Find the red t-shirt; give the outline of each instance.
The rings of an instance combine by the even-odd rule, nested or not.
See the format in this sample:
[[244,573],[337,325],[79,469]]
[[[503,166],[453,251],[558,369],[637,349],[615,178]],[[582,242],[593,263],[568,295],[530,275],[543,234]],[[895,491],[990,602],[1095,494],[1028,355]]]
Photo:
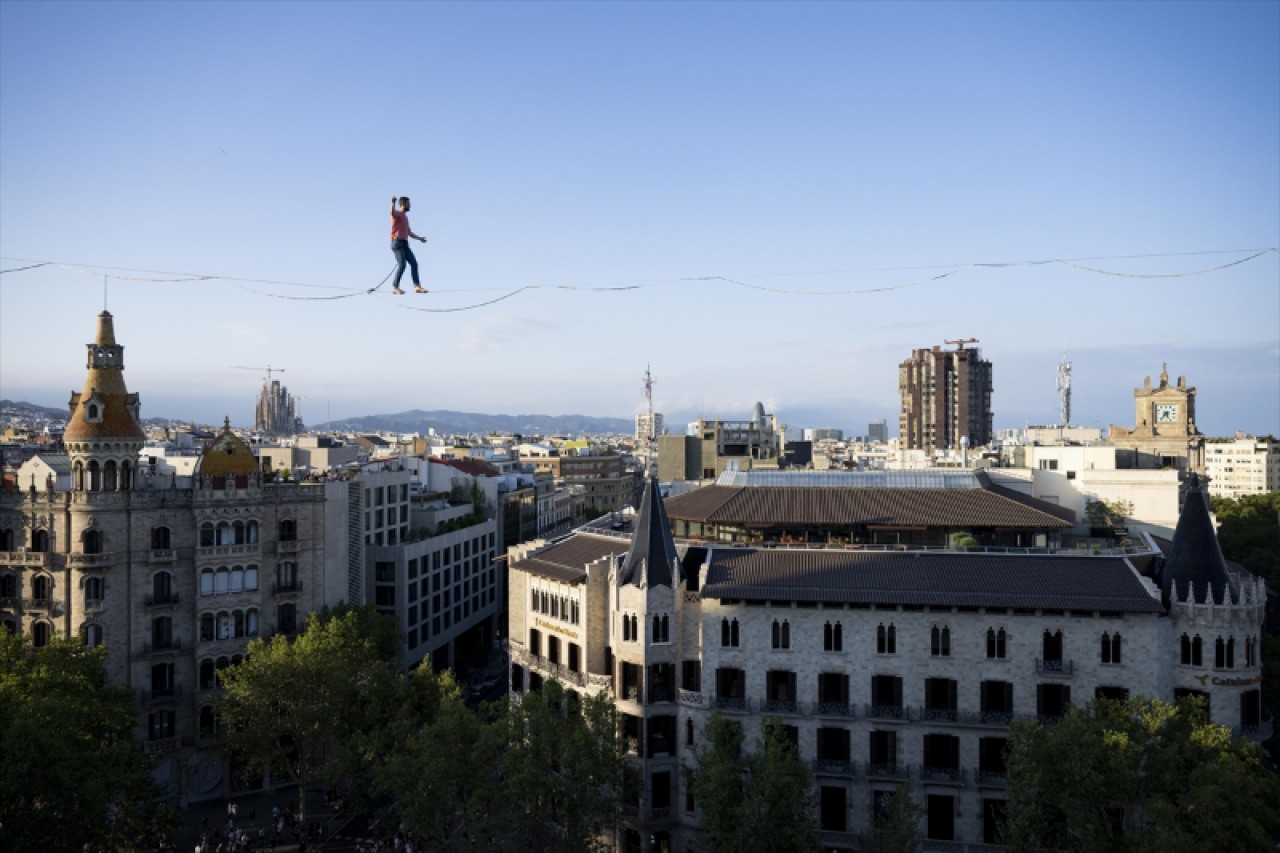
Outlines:
[[402,211],[392,211],[391,216],[392,222],[390,236],[390,240],[407,240],[409,236],[410,230],[407,214]]

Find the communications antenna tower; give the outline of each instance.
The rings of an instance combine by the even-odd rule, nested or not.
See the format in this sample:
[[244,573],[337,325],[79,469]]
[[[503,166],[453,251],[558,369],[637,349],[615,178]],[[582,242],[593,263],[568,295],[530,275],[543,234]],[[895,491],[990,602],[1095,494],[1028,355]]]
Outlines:
[[656,473],[656,441],[652,391],[653,381],[649,364],[647,364],[643,380],[643,391],[646,402],[648,420],[647,425],[646,445],[647,455],[647,473],[651,474]]
[[1058,367],[1057,382],[1057,388],[1060,398],[1060,415],[1062,426],[1066,427],[1070,426],[1071,412],[1071,374],[1072,366],[1065,352],[1063,358]]

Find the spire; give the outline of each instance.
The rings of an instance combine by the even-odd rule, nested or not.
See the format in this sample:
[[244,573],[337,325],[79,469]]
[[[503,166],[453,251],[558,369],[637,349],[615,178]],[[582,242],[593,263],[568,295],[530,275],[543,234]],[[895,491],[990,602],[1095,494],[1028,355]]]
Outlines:
[[69,403],[70,413],[64,439],[72,441],[103,438],[141,440],[144,436],[139,420],[139,396],[128,393],[124,378],[123,347],[116,342],[112,315],[104,310],[99,316],[94,342],[87,345],[87,373],[82,393],[77,394],[73,392]]
[[1222,602],[1230,580],[1210,515],[1207,496],[1197,475],[1191,474],[1186,498],[1176,527],[1171,549],[1162,573],[1162,590],[1176,600],[1189,592],[1194,601],[1203,602],[1211,596],[1214,602]]
[[677,555],[657,478],[651,475],[647,480],[638,515],[634,534],[620,574],[621,583],[650,587],[659,586],[674,587],[673,568]]

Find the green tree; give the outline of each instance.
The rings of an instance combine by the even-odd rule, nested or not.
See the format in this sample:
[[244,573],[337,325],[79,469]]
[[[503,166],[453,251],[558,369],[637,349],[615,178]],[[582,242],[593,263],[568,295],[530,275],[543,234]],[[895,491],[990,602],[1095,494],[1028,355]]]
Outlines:
[[869,853],[915,853],[920,840],[920,823],[923,810],[915,800],[910,783],[903,783],[882,804],[882,810],[875,817],[871,830],[868,847]]
[[1225,557],[1241,564],[1251,572],[1265,579],[1270,589],[1280,588],[1280,490],[1263,494],[1247,495],[1237,499],[1214,497],[1210,500],[1211,508],[1221,525],[1217,535]]
[[713,712],[706,725],[695,765],[685,770],[701,815],[702,848],[727,853],[819,850],[812,777],[778,718],[765,719],[755,752],[744,753],[742,725]]
[[1095,527],[1112,527],[1120,523],[1133,512],[1133,505],[1131,501],[1120,499],[1115,501],[1095,500],[1087,501],[1085,505],[1085,514],[1091,525]]
[[322,784],[331,785],[341,780],[349,785],[358,784],[370,768],[361,749],[389,719],[397,687],[394,660],[386,655],[399,644],[384,626],[388,621],[370,607],[357,610],[343,607],[314,614],[296,639],[281,635],[251,642],[245,661],[223,672],[223,691],[217,703],[229,756],[251,774],[282,771],[299,787],[300,814],[305,818],[306,791]]
[[1049,849],[1083,851],[1181,851],[1270,849],[1280,837],[1280,815],[1274,807],[1280,800],[1280,781],[1260,763],[1260,750],[1250,742],[1232,738],[1228,728],[1207,722],[1203,706],[1187,699],[1175,707],[1152,699],[1132,698],[1119,703],[1100,699],[1083,708],[1071,708],[1057,725],[1017,722],[1011,726],[1008,761],[1009,791],[1005,841],[1016,850]]
[[158,794],[150,780],[150,765],[133,736],[137,720],[133,699],[128,689],[106,686],[102,647],[88,649],[78,639],[58,639],[41,648],[33,648],[25,637],[0,630],[0,845],[13,850],[78,850],[87,845],[97,849],[129,849],[158,828],[159,813],[152,808]]

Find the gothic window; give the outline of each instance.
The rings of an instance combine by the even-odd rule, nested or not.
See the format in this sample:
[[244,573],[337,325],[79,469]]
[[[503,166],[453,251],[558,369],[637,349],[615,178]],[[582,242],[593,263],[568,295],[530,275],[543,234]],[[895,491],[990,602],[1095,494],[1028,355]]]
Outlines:
[[1226,638],[1218,637],[1215,641],[1215,668],[1222,669],[1229,669],[1234,668],[1234,637]]
[[1101,655],[1100,659],[1102,664],[1121,664],[1121,635],[1118,633],[1112,634],[1108,632],[1104,632],[1101,639]]
[[260,630],[258,610],[251,608],[245,612],[245,636],[254,637],[258,636]]
[[16,576],[12,574],[4,574],[0,576],[0,598],[18,598],[18,584]]
[[37,575],[32,580],[32,598],[39,600],[47,600],[51,598],[52,583],[50,578],[45,575]]
[[83,491],[85,486],[84,473],[84,467],[82,462],[77,461],[73,469],[74,489],[78,491]]
[[213,659],[205,659],[200,662],[199,675],[199,683],[200,689],[206,690],[216,688],[217,684],[216,670]]
[[99,407],[95,404],[91,404],[87,406],[87,419],[91,421],[96,421],[99,417]]
[[14,540],[15,542],[14,531],[10,528],[6,528],[0,531],[0,551],[6,552],[10,552],[14,550]]
[[839,621],[834,623],[828,622],[824,624],[823,645],[824,651],[831,652],[839,652],[843,650],[842,625]]
[[43,529],[36,529],[32,535],[32,544],[31,551],[39,553],[44,553],[49,551],[49,535],[47,531]]
[[1005,629],[1001,628],[998,631],[993,628],[989,628],[987,634],[987,657],[990,659],[1005,659],[1007,656],[1007,638]]
[[84,642],[87,647],[94,647],[102,645],[103,641],[103,628],[99,625],[90,623],[86,623],[82,628],[82,635]]
[[258,589],[259,585],[259,571],[257,565],[248,565],[244,571],[244,589],[247,591],[253,591]]
[[1258,664],[1258,641],[1255,635],[1254,637],[1246,637],[1244,646],[1245,652],[1244,666],[1248,667],[1256,667]]
[[217,615],[217,639],[220,640],[230,639],[233,635],[233,623],[231,614],[227,612],[222,612]]
[[230,572],[225,568],[219,568],[214,575],[214,592],[219,595],[228,593],[230,589]]
[[224,521],[219,523],[217,527],[217,545],[220,546],[234,545],[234,531],[230,524]]
[[200,709],[199,716],[199,730],[201,735],[206,736],[214,736],[217,732],[217,716],[212,706],[204,706]]
[[246,535],[244,522],[237,520],[232,525],[233,544],[240,545],[246,544]]
[[33,646],[38,647],[46,646],[49,642],[52,636],[52,630],[49,623],[41,621],[33,624],[32,629],[32,638]]
[[291,519],[287,519],[280,522],[279,529],[279,541],[297,541],[297,533],[296,522]]
[[232,593],[244,592],[244,572],[242,566],[234,566],[230,573],[230,580],[229,591]]
[[775,619],[772,623],[771,639],[772,643],[772,648],[776,650],[783,650],[790,649],[790,629],[789,620],[779,620]]
[[4,617],[2,621],[4,627],[10,635],[16,635],[18,631],[17,621],[9,617]]
[[732,619],[724,618],[722,621],[722,647],[739,647],[740,643],[739,627],[739,623],[736,618]]
[[117,467],[115,461],[109,461],[105,463],[103,470],[103,482],[104,490],[109,491],[115,491],[117,488]]
[[82,536],[83,550],[85,554],[101,554],[103,547],[103,536],[101,531],[91,529],[83,532]]
[[250,520],[245,524],[246,544],[257,544],[259,541],[259,523],[255,520]]
[[215,583],[213,569],[205,569],[201,570],[200,581],[200,593],[203,597],[215,594]]
[[205,522],[200,529],[200,547],[213,547],[217,545],[215,526],[210,522]]
[[1061,663],[1063,659],[1063,636],[1061,630],[1054,632],[1046,630],[1043,635],[1042,655],[1044,662]]
[[170,528],[163,526],[152,528],[151,535],[151,548],[154,550],[165,550],[171,548],[171,539]]
[[98,461],[91,461],[88,466],[89,478],[89,491],[101,491],[101,471]]
[[130,462],[126,461],[121,464],[120,473],[120,490],[130,490],[132,486],[132,475],[133,469]]
[[170,710],[153,711],[149,716],[149,739],[153,741],[174,737],[174,712]]
[[277,609],[277,622],[278,630],[284,633],[293,633],[296,629],[296,606],[291,603],[279,605]]
[[931,630],[931,655],[935,657],[946,657],[950,656],[950,632],[948,626],[940,626],[934,625]]
[[896,654],[896,627],[892,623],[887,626],[882,623],[877,627],[877,653],[882,654]]
[[277,565],[277,578],[280,589],[287,590],[295,588],[297,583],[297,577],[296,564],[292,562],[284,562]]
[[158,649],[165,649],[173,647],[172,619],[166,615],[153,619],[152,626],[152,640],[153,648]]
[[209,612],[201,615],[200,626],[200,640],[206,642],[215,640],[215,616]]
[[98,577],[87,577],[83,584],[85,605],[88,606],[101,602],[103,595],[103,590],[104,586],[103,579]]
[[241,610],[236,610],[233,615],[234,625],[234,637],[241,638],[246,635],[246,631],[244,614]]

